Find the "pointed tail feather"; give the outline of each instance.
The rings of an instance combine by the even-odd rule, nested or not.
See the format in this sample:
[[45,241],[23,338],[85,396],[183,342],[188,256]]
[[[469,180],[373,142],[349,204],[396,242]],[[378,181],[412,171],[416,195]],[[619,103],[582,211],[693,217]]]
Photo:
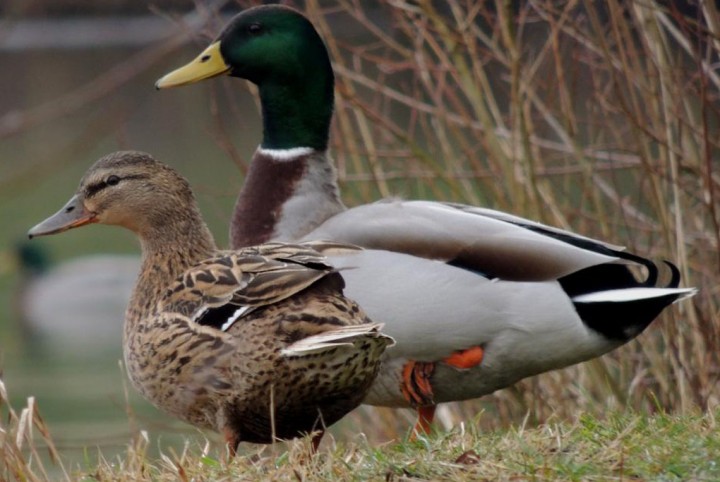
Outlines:
[[290,345],[282,350],[282,355],[289,357],[302,356],[324,352],[334,348],[346,346],[352,346],[357,342],[361,340],[373,339],[384,343],[386,347],[394,345],[395,341],[390,337],[380,332],[384,324],[366,324],[348,326],[304,338]]
[[691,297],[697,293],[697,289],[693,288],[655,288],[639,287],[637,288],[628,288],[587,293],[573,297],[572,301],[576,303],[587,303],[616,302],[620,303],[659,298],[674,297],[674,302]]
[[698,291],[693,288],[678,288],[680,281],[680,272],[674,264],[664,261],[670,272],[670,279],[665,286],[657,287],[660,271],[658,265],[647,259],[636,257],[636,261],[647,268],[647,279],[638,281],[626,265],[612,264],[593,266],[558,280],[570,297],[580,318],[590,328],[608,338],[624,341],[629,340],[641,333],[668,305],[692,296]]

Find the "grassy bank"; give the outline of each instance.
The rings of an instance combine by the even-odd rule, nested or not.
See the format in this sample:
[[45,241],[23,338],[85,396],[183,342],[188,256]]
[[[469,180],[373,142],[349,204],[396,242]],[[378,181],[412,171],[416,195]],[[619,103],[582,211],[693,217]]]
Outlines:
[[[496,480],[719,480],[720,433],[716,420],[720,411],[674,415],[659,413],[653,415],[609,413],[601,418],[582,414],[573,421],[553,420],[531,428],[524,423],[507,430],[481,431],[479,422],[488,414],[481,414],[448,431],[410,441],[405,438],[378,444],[369,443],[365,434],[360,432],[343,443],[327,438],[316,455],[310,456],[308,439],[262,447],[246,445],[241,455],[228,463],[221,447],[208,443],[190,442],[181,450],[168,450],[158,456],[149,456],[150,438],[146,432],[138,432],[122,455],[108,459],[96,451],[88,451],[84,465],[68,466],[63,464],[35,404],[16,411],[7,404],[5,386],[0,384],[3,419],[0,426],[0,480],[39,480],[121,481],[300,480],[334,481],[339,480],[448,480],[461,481]],[[368,433],[378,429],[378,425],[370,423],[357,428]]]

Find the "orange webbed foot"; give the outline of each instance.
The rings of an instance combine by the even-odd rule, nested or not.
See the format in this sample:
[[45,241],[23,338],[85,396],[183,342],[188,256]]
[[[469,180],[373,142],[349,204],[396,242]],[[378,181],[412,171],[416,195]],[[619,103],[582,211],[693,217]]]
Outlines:
[[464,350],[460,350],[445,358],[443,361],[447,364],[459,369],[467,369],[472,368],[481,364],[484,358],[484,349],[480,346],[475,346]]

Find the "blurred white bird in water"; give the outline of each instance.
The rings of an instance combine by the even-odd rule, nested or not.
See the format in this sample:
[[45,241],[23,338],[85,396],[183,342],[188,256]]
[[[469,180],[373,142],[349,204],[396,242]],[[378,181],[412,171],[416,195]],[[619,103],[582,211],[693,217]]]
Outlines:
[[99,254],[80,257],[54,264],[47,250],[40,244],[22,242],[16,245],[14,256],[20,278],[14,299],[15,316],[21,323],[21,330],[26,342],[39,343],[43,348],[68,350],[76,348],[81,355],[119,347],[122,340],[122,329],[125,311],[140,268],[140,258],[132,255]]

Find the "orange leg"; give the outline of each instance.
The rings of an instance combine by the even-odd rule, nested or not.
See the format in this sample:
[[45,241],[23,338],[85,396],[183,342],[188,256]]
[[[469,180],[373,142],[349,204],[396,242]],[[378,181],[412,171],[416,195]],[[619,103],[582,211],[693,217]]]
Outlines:
[[237,452],[240,441],[238,434],[232,429],[228,427],[224,427],[223,433],[226,443],[228,451],[229,459],[230,460],[234,458]]
[[311,442],[311,455],[317,454],[318,448],[324,435],[324,430],[321,430],[312,435]]
[[[401,392],[411,405],[416,407],[418,414],[418,420],[414,427],[412,439],[417,434],[428,434],[431,429],[436,409],[433,399],[433,392],[430,379],[435,369],[435,362],[423,362],[409,361],[404,365],[402,373]],[[472,368],[481,364],[484,357],[484,349],[480,346],[476,346],[463,350],[459,350],[441,361],[460,370]]]
[[416,436],[422,434],[426,435],[430,433],[436,409],[436,405],[425,406],[417,407],[418,418],[411,435],[410,440],[415,440]]
[[477,366],[483,361],[484,355],[484,349],[480,346],[476,346],[468,349],[456,352],[443,360],[447,364],[460,369],[468,369]]
[[435,364],[431,362],[418,362],[410,360],[404,365],[402,373],[401,391],[406,400],[413,406],[424,406],[433,404],[433,393],[430,378],[434,372]]
[[435,364],[431,362],[423,362],[409,361],[404,365],[402,373],[401,392],[408,402],[417,409],[418,415],[418,419],[410,439],[415,439],[416,434],[429,434],[435,411],[435,406],[433,402],[433,392],[430,380],[435,368]]

